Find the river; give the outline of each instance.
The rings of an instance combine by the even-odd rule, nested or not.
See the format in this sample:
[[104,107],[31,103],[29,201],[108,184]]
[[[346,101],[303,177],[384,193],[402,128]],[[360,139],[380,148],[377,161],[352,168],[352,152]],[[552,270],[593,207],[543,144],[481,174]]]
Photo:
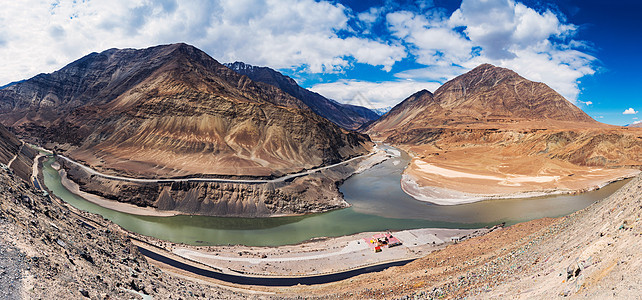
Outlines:
[[417,201],[403,192],[400,186],[401,174],[411,159],[406,153],[395,148],[383,146],[388,151],[400,154],[350,178],[340,186],[340,190],[352,207],[325,213],[301,216],[265,218],[236,218],[180,215],[168,217],[141,216],[118,212],[95,205],[70,192],[61,185],[59,173],[50,166],[55,161],[51,156],[43,165],[44,185],[57,196],[77,208],[99,214],[130,231],[172,242],[196,245],[212,245],[241,244],[251,246],[275,246],[298,243],[316,237],[332,237],[370,231],[397,230],[421,228],[476,228],[505,222],[509,225],[543,217],[556,217],[572,213],[610,195],[628,181],[616,182],[598,190],[577,195],[563,195],[529,198],[491,200],[452,206],[443,206]]

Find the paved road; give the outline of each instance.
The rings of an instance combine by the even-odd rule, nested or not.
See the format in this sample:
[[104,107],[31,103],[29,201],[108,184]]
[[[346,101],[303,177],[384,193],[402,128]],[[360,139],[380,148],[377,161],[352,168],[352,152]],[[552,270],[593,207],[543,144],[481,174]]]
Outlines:
[[292,286],[300,284],[306,285],[323,284],[347,279],[362,274],[381,271],[393,266],[403,266],[415,259],[404,260],[366,267],[337,273],[321,275],[294,277],[259,277],[229,274],[223,273],[194,266],[175,260],[157,252],[140,247],[138,247],[140,253],[149,258],[182,270],[195,274],[231,283],[245,285],[272,286]]
[[348,163],[357,159],[369,156],[374,154],[374,152],[359,156],[337,163],[323,167],[312,169],[302,172],[288,175],[274,179],[257,180],[251,179],[235,179],[213,178],[196,177],[172,179],[173,178],[159,179],[134,178],[112,175],[102,173],[62,155],[57,156],[81,168],[91,174],[94,175],[109,179],[122,181],[146,183],[159,183],[182,182],[211,182],[234,183],[259,184],[266,183],[274,183],[283,182],[295,178],[308,175],[322,170],[331,168]]

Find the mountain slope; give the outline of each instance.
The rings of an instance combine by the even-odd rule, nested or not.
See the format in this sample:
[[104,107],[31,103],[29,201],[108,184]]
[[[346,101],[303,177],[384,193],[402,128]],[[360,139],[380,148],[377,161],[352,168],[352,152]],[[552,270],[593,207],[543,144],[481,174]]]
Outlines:
[[307,105],[273,86],[253,81],[225,67],[200,50],[186,44],[173,44],[139,50],[127,49],[113,49],[88,55],[51,74],[42,74],[24,82],[0,90],[0,112],[3,124],[11,126],[20,134],[34,137],[65,152],[74,159],[81,160],[96,168],[120,173],[150,176],[177,176],[202,173],[209,174],[266,176],[287,173],[339,161],[368,152],[369,143],[367,138],[358,134],[345,131],[308,110]]
[[[129,233],[101,216],[78,210],[56,198],[45,197],[7,171],[0,168],[0,263],[2,269],[0,280],[0,293],[3,299],[129,299],[140,297],[137,292],[159,299],[193,299],[195,295],[207,295],[211,299],[242,299],[244,295],[223,288],[203,285],[171,275],[149,263],[129,238]],[[0,145],[11,142],[0,135]]]
[[342,127],[348,129],[355,129],[367,122],[377,119],[379,115],[364,107],[338,103],[327,99],[319,94],[300,87],[293,79],[267,67],[259,67],[246,64],[242,62],[227,63],[226,66],[240,74],[245,75],[255,81],[265,83],[279,88],[288,94],[300,100],[308,106],[312,111]]
[[29,182],[32,174],[32,168],[33,160],[36,155],[35,151],[23,143],[11,133],[6,128],[0,124],[0,163],[10,169],[19,177],[28,182]]
[[[449,81],[440,87],[432,94],[413,95],[400,103],[389,112],[370,126],[369,132],[381,134],[389,130],[429,127],[456,126],[468,126],[482,124],[509,124],[523,122],[542,121],[545,127],[557,122],[587,123],[593,125],[598,125],[592,118],[543,83],[529,81],[511,70],[484,64],[472,70]],[[421,100],[415,99],[422,96]]]

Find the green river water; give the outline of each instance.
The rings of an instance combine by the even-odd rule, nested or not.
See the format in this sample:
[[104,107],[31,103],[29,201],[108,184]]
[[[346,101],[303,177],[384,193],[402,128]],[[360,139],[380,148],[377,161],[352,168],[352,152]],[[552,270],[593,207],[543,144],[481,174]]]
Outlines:
[[138,216],[107,209],[91,203],[72,193],[62,186],[59,174],[51,166],[55,159],[51,156],[43,165],[44,185],[58,197],[79,209],[99,214],[130,231],[172,242],[199,245],[241,244],[251,246],[274,246],[297,243],[316,237],[333,237],[369,231],[398,230],[421,228],[476,228],[505,222],[509,225],[543,217],[556,217],[572,213],[608,196],[628,181],[623,181],[611,184],[599,190],[576,195],[564,195],[515,199],[490,200],[454,206],[441,206],[415,200],[402,191],[400,185],[401,173],[411,159],[402,151],[400,156],[388,160],[346,180],[340,189],[346,200],[352,207],[325,213],[290,217],[258,218],[241,218],[180,215],[167,217]]

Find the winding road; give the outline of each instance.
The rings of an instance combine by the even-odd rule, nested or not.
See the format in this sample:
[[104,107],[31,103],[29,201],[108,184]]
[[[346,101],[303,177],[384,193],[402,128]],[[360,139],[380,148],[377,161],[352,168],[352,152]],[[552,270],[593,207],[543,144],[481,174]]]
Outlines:
[[7,163],[7,168],[10,168],[12,163],[15,161],[21,152],[24,145],[25,145],[24,141],[23,140],[17,152],[13,158]]
[[105,174],[73,160],[63,155],[58,154],[57,156],[81,168],[90,174],[102,177],[107,179],[123,181],[143,183],[159,183],[182,182],[211,182],[234,183],[256,184],[275,183],[287,181],[299,177],[309,175],[316,172],[348,163],[357,159],[373,155],[373,154],[377,152],[373,152],[352,158],[341,162],[326,166],[312,169],[301,172],[288,175],[273,179],[236,179],[214,178],[193,177],[185,178],[173,178],[155,179],[135,178],[112,175]]
[[240,275],[228,274],[202,268],[181,262],[154,251],[138,246],[140,253],[149,258],[156,261],[194,274],[235,284],[265,286],[292,286],[300,284],[307,285],[311,285],[329,283],[346,279],[359,275],[372,272],[378,272],[394,266],[404,266],[415,259],[403,260],[376,265],[335,273],[329,274],[308,276],[286,277],[260,277]]

